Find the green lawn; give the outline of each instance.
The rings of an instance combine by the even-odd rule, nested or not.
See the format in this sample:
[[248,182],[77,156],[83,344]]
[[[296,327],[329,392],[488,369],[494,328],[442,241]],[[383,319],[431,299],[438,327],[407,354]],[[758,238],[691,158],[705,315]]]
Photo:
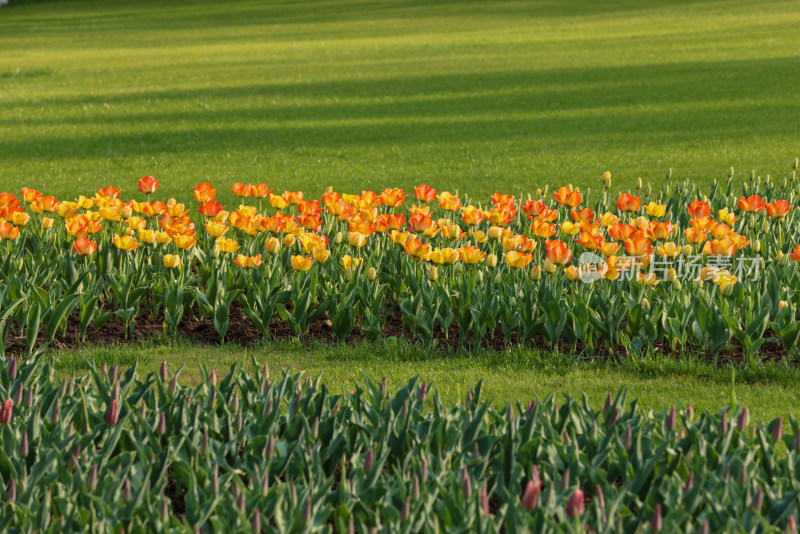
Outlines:
[[737,401],[748,406],[756,419],[770,420],[778,415],[799,415],[798,371],[772,366],[737,371],[733,377],[730,369],[716,368],[710,364],[674,360],[655,355],[625,360],[617,364],[598,361],[577,362],[573,356],[547,352],[517,349],[504,353],[430,355],[421,348],[402,343],[390,343],[383,346],[361,345],[350,346],[320,345],[302,346],[290,343],[264,344],[250,347],[142,344],[55,352],[56,368],[63,375],[86,372],[88,361],[100,366],[104,362],[116,362],[125,368],[138,362],[140,374],[157,373],[162,361],[168,360],[171,371],[185,365],[180,377],[184,384],[195,384],[202,380],[201,365],[224,373],[235,363],[250,367],[254,358],[259,366],[268,361],[274,373],[303,371],[315,376],[322,372],[326,386],[338,392],[349,390],[366,375],[375,382],[386,376],[390,385],[397,388],[418,374],[423,380],[432,381],[448,404],[463,401],[468,389],[483,379],[485,395],[497,406],[519,402],[524,406],[535,396],[570,394],[578,399],[585,392],[594,406],[601,406],[609,390],[615,392],[624,385],[645,409],[661,410],[672,403],[693,403],[696,410],[716,411],[730,404],[732,377]]
[[3,190],[31,186],[65,197],[114,183],[132,194],[137,177],[150,173],[161,179],[163,193],[187,198],[188,187],[204,179],[224,186],[236,180],[265,181],[279,189],[301,189],[316,195],[328,185],[343,189],[410,187],[423,181],[439,188],[459,189],[483,198],[495,191],[531,193],[539,186],[568,183],[597,186],[600,174],[610,168],[619,188],[630,188],[637,176],[657,182],[671,166],[675,177],[706,183],[733,165],[738,171],[785,176],[800,150],[800,3],[793,1],[476,1],[304,1],[300,2],[143,0],[131,1],[83,0],[12,6],[0,12],[0,155]]
[[[521,194],[570,182],[597,190],[602,172],[611,169],[617,189],[630,188],[638,176],[657,184],[670,166],[676,177],[705,185],[734,166],[740,176],[753,167],[760,175],[786,176],[800,148],[800,3],[794,1],[445,1],[311,1],[303,2],[139,0],[129,1],[80,0],[13,6],[0,11],[0,192],[27,186],[67,198],[113,183],[132,195],[137,177],[152,173],[163,182],[160,194],[189,200],[189,186],[209,180],[223,189],[234,181],[267,182],[278,190],[301,189],[316,197],[328,184],[344,192],[398,186],[408,189],[421,182],[483,198],[497,190]],[[628,361],[617,366],[578,362],[549,354],[482,357],[407,356],[408,348],[303,348],[282,346],[270,348],[133,346],[54,352],[62,372],[85,369],[81,359],[141,361],[145,370],[155,370],[162,358],[187,365],[186,380],[198,380],[198,362],[221,368],[254,355],[280,366],[325,373],[331,387],[346,388],[364,372],[374,378],[387,374],[394,385],[417,373],[438,384],[447,400],[454,401],[481,377],[495,402],[529,399],[533,394],[586,392],[595,403],[623,384],[655,410],[678,399],[705,410],[725,405],[730,397],[728,372],[690,363]],[[770,369],[751,371],[735,392],[760,418],[796,411],[798,372]]]

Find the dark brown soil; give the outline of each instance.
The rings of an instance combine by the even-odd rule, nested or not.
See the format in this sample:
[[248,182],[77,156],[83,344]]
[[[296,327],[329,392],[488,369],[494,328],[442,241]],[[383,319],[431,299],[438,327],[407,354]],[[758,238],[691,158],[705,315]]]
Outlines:
[[[57,349],[73,349],[88,346],[115,345],[158,338],[164,331],[164,313],[151,313],[151,307],[145,301],[135,317],[133,331],[126,339],[123,325],[119,317],[114,317],[97,330],[90,327],[85,341],[79,341],[79,317],[77,309],[70,317],[65,334],[59,331],[51,346]],[[185,314],[178,328],[179,335],[185,339],[203,345],[219,345],[221,341],[210,315],[201,316],[195,306],[191,314]],[[246,316],[240,303],[234,302],[229,311],[229,327],[224,341],[248,347],[261,339],[261,334]],[[562,337],[556,348],[563,353],[574,353],[586,361],[607,360],[616,361],[628,355],[628,348],[620,344],[610,348],[601,339],[596,345],[593,352],[586,351],[579,342],[574,350]],[[382,317],[384,338],[394,337],[414,342],[420,341],[402,320],[402,315],[396,303],[390,301]],[[437,324],[434,330],[434,337],[439,348],[446,351],[462,349],[473,350],[473,331],[467,333],[464,348],[459,344],[460,330],[455,321],[445,333]],[[310,322],[308,334],[301,337],[302,342],[320,341],[328,343],[337,343],[328,317],[320,317]],[[481,338],[480,350],[501,351],[518,345],[517,333],[512,333],[507,341],[499,327]],[[747,364],[743,348],[733,339],[715,359],[718,364],[731,363],[742,366]],[[756,357],[760,361],[784,361],[788,354],[777,340],[770,340],[763,344]],[[290,325],[276,315],[268,327],[272,339],[283,340],[297,337]],[[26,353],[26,340],[16,328],[10,329],[6,354],[21,356]],[[548,339],[540,336],[533,339],[532,348],[550,351],[554,348]],[[673,351],[668,344],[656,343],[652,347],[663,354],[680,358],[680,349]],[[354,331],[346,339],[345,343],[355,343],[365,339],[357,321]],[[40,347],[46,340],[43,326],[36,344]],[[687,352],[697,354],[698,348],[687,348]],[[764,337],[771,338],[775,335],[768,330]],[[713,355],[706,354],[708,361],[714,361]],[[113,311],[109,308],[102,311]]]

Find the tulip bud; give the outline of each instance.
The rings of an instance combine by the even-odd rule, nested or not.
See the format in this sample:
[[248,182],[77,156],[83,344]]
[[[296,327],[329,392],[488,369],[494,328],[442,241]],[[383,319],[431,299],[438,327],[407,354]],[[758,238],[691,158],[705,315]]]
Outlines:
[[[560,483],[560,488],[563,492],[565,490],[569,487],[570,481],[570,469],[571,468],[567,467],[562,475],[562,477]],[[566,436],[566,432],[565,430],[565,434]]]
[[530,270],[529,276],[532,281],[537,281],[541,279],[542,274],[542,270],[541,266],[537,265]]
[[682,247],[681,254],[685,257],[689,257],[692,253],[692,249],[691,245],[687,244]]
[[471,390],[467,392],[465,400],[465,407],[469,408],[472,403],[473,397],[472,391]]
[[737,420],[737,429],[741,434],[745,431],[749,421],[749,412],[748,407],[744,406],[741,411],[739,416]]
[[340,230],[335,236],[333,240],[333,241],[335,244],[339,244],[343,242],[344,237],[342,232]]
[[283,246],[287,248],[290,248],[294,246],[296,242],[296,239],[294,235],[290,234],[286,234],[283,239],[282,242]]
[[165,416],[163,412],[160,415],[158,423],[156,427],[155,431],[157,435],[164,435],[166,432],[166,425]]
[[29,386],[28,390],[26,392],[24,404],[27,408],[31,408],[33,404],[33,387]]
[[727,434],[728,426],[727,415],[727,411],[723,409],[721,416],[719,426],[718,428],[719,434],[723,435]]
[[489,268],[494,268],[497,266],[498,260],[497,256],[494,254],[491,254],[487,255],[485,260],[486,264]]
[[377,276],[377,272],[375,268],[374,267],[370,267],[367,272],[367,276],[370,281],[374,281],[375,280]]
[[753,251],[757,254],[761,252],[761,242],[759,239],[755,239],[753,243],[752,244]]
[[484,515],[488,517],[490,514],[490,510],[487,489],[487,484],[484,480],[481,491],[479,495],[479,498],[481,509]]
[[667,430],[671,431],[675,429],[676,425],[676,410],[675,405],[672,405],[669,413],[667,417],[665,422]]
[[0,424],[5,425],[9,424],[12,418],[13,414],[13,407],[14,403],[12,399],[6,399],[0,407]]
[[782,310],[784,308],[788,306],[788,302],[784,300],[780,300],[778,304],[778,310]]
[[567,505],[566,511],[568,516],[572,518],[580,517],[583,511],[584,501],[584,493],[581,489],[577,489],[571,496]]
[[557,268],[556,265],[552,263],[550,259],[545,259],[542,269],[549,274],[554,274]]
[[371,446],[367,452],[364,464],[364,470],[368,472],[372,470],[374,461],[374,452],[372,447]]
[[601,178],[603,185],[604,189],[609,189],[611,185],[611,175],[610,171],[606,171],[602,176]]
[[521,498],[521,504],[522,508],[528,511],[531,511],[536,508],[538,502],[538,498],[541,488],[541,482],[537,482],[533,480],[529,480],[526,485]]
[[660,532],[662,528],[661,503],[655,505],[655,510],[650,522],[651,532]]
[[466,466],[464,466],[461,472],[461,476],[460,478],[463,496],[468,500],[471,496],[472,492],[471,485],[471,479]]
[[685,483],[682,491],[682,495],[684,496],[693,488],[694,482],[694,471],[690,472]]
[[16,500],[16,480],[12,479],[7,489],[6,494],[7,501],[10,503],[14,503]]
[[782,434],[782,417],[778,416],[774,422],[772,423],[771,434],[773,441],[777,442],[781,440]]
[[59,416],[60,404],[58,399],[56,399],[50,414],[50,422],[53,424],[57,424],[59,419]]
[[29,442],[28,437],[27,430],[24,430],[20,442],[19,449],[19,454],[21,458],[26,458],[29,452]]
[[305,524],[307,525],[311,523],[312,519],[312,503],[311,499],[307,499],[304,507],[303,518]]
[[763,508],[764,493],[763,489],[760,485],[756,494],[751,501],[750,506],[754,511],[759,512]]
[[8,379],[13,380],[16,378],[18,369],[16,356],[12,355],[9,362],[8,361],[7,371]]
[[632,430],[630,424],[628,424],[622,439],[622,442],[626,449],[630,449],[632,445],[633,441],[632,434]]
[[693,403],[690,402],[686,410],[686,416],[690,423],[691,422],[692,422],[694,416],[694,412]]
[[407,521],[410,517],[410,497],[406,497],[402,508],[401,515],[403,521]]
[[611,414],[608,418],[606,422],[606,426],[609,427],[617,421],[619,417],[620,409],[618,406],[615,406]]
[[765,219],[763,223],[761,228],[761,232],[762,234],[766,234],[769,232],[770,228],[769,219]]
[[640,305],[643,309],[648,309],[650,308],[650,304],[648,299],[646,298],[642,298]]
[[421,386],[418,388],[417,395],[417,401],[421,403],[424,403],[426,399],[427,395],[427,388],[428,390],[427,382],[423,382]]
[[432,281],[437,281],[439,276],[438,271],[438,269],[436,265],[431,265],[427,273],[427,277]]
[[641,177],[638,177],[637,180],[636,185],[636,189],[639,190],[642,188],[642,181]]
[[130,482],[128,478],[129,477],[126,477],[123,482],[122,487],[122,496],[123,500],[128,501],[130,500],[132,492]]

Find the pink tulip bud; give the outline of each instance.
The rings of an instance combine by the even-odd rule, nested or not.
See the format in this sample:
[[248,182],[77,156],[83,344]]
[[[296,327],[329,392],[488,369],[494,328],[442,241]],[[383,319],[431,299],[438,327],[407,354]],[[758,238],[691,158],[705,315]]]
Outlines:
[[534,400],[530,401],[527,407],[526,414],[526,418],[530,418],[531,417],[536,406],[536,402],[537,401]]
[[660,532],[662,528],[661,503],[655,505],[655,510],[650,522],[651,530],[653,532]]
[[19,450],[19,454],[21,458],[27,457],[29,452],[29,443],[27,431],[28,430],[24,430],[20,441]]
[[693,488],[694,482],[694,476],[695,478],[694,471],[690,472],[685,483],[683,490],[683,494],[684,496]]
[[374,452],[372,447],[371,446],[367,452],[364,464],[364,470],[368,472],[372,470],[374,461]]
[[401,513],[402,519],[405,521],[409,519],[410,517],[410,497],[406,497],[405,501],[404,501]]
[[130,500],[132,492],[130,482],[128,478],[126,477],[123,482],[122,489],[122,496],[125,501],[126,501]]
[[471,479],[466,466],[464,466],[461,472],[461,480],[462,492],[466,500],[470,498],[472,493],[471,484]]
[[721,416],[718,430],[720,435],[726,435],[728,430],[727,411],[723,409]]
[[703,526],[702,524],[701,530],[701,534],[710,534],[710,525],[708,519],[704,519]]
[[162,412],[159,417],[159,420],[156,428],[155,431],[157,435],[164,435],[166,432],[166,422],[164,413]]
[[274,436],[270,434],[267,445],[266,450],[267,455],[267,459],[271,460],[273,458],[274,454],[275,445]]
[[412,497],[415,501],[418,500],[421,494],[420,485],[420,481],[419,476],[415,473],[413,476],[412,494],[411,492]]
[[267,361],[265,361],[262,368],[262,373],[265,380],[269,380],[270,376],[270,374],[269,365]]
[[580,489],[576,489],[573,493],[568,502],[566,510],[567,514],[570,518],[575,518],[581,516],[583,512],[584,502],[584,492]]
[[162,522],[166,523],[169,519],[169,504],[168,500],[164,497],[162,497],[160,505],[160,513]]
[[468,407],[472,404],[473,396],[472,391],[468,391],[467,396],[466,394],[465,406]]
[[749,411],[747,407],[748,406],[744,406],[741,411],[737,420],[737,430],[741,433],[745,432],[749,421]]
[[782,434],[782,417],[778,416],[772,425],[771,434],[773,441],[778,442],[781,440]]
[[102,374],[107,376],[108,374],[108,366],[106,362],[105,361],[102,365]]
[[89,488],[93,491],[97,487],[98,481],[98,468],[96,464],[94,464],[91,471],[89,476],[88,483]]
[[112,399],[118,399],[120,395],[120,389],[121,389],[119,381],[114,381],[114,386],[112,392]]
[[676,408],[673,404],[669,413],[665,421],[666,427],[668,431],[673,431],[676,427]]
[[269,479],[269,473],[266,469],[262,477],[261,486],[261,492],[264,497],[268,494],[270,486]]
[[785,531],[788,534],[796,534],[798,529],[797,528],[797,522],[794,515],[790,515],[787,519]]
[[757,512],[760,512],[763,506],[764,492],[763,487],[759,486],[756,494],[753,498],[750,505],[753,510]]
[[606,422],[606,426],[609,427],[615,423],[618,419],[619,418],[620,408],[616,405],[611,412],[611,413]]
[[251,529],[253,533],[259,534],[261,531],[261,513],[259,508],[255,508],[254,515],[251,522]]
[[427,481],[428,477],[428,464],[427,459],[423,457],[421,460],[422,474],[422,479],[423,481]]
[[633,441],[632,434],[632,430],[630,424],[628,424],[622,439],[623,444],[626,449],[630,449],[632,445]]
[[177,389],[178,384],[177,381],[178,378],[177,373],[172,376],[168,386],[168,391],[170,395],[174,395]]
[[488,517],[490,514],[490,510],[487,489],[487,484],[484,480],[482,487],[479,497],[480,504],[482,512]]
[[533,480],[529,480],[524,489],[521,499],[521,504],[522,508],[528,511],[531,511],[536,508],[538,501],[538,497],[541,490],[541,482],[537,482]]
[[8,364],[7,368],[8,378],[13,381],[17,375],[17,368],[18,370],[17,360],[16,356],[12,355]]
[[118,421],[120,408],[118,399],[113,399],[111,403],[106,414],[105,420],[108,425],[115,425]]
[[598,483],[596,486],[596,491],[598,502],[599,507],[601,511],[601,519],[600,517],[602,523],[606,523],[607,519],[606,514],[606,508],[605,504],[604,495],[602,488]]
[[241,490],[237,498],[237,507],[240,513],[244,514],[246,509],[245,497],[245,493],[244,490]]
[[428,391],[428,387],[427,382],[423,382],[421,386],[418,388],[417,393],[417,398],[418,402],[423,403],[425,402],[427,395]]
[[50,414],[50,422],[53,424],[57,424],[59,419],[59,411],[60,407],[58,398],[56,399]]
[[216,388],[212,385],[211,390],[208,399],[208,407],[209,409],[213,409],[215,407],[216,403]]
[[168,375],[167,364],[166,360],[163,360],[161,364],[159,372],[159,376],[162,382],[167,382],[168,378],[169,378]]
[[0,408],[0,424],[6,425],[10,423],[13,415],[13,408],[14,404],[13,400],[9,398],[5,400]]
[[212,387],[217,385],[217,375],[215,369],[212,368],[209,378],[209,383]]
[[561,481],[560,484],[560,491],[564,491],[569,487],[570,483],[570,469],[571,468],[567,467],[562,475]]

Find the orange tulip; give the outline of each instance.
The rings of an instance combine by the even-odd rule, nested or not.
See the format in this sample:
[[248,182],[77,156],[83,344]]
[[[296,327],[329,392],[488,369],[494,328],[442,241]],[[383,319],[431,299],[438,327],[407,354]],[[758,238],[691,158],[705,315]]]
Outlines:
[[238,253],[234,260],[234,264],[244,268],[251,268],[256,267],[261,265],[262,261],[262,255],[260,254],[250,257]]
[[599,248],[600,251],[603,255],[605,257],[615,256],[619,250],[620,244],[616,243],[607,242],[602,244]]
[[305,271],[311,268],[314,260],[310,257],[306,257],[298,255],[292,255],[290,260],[292,268],[297,271]]
[[739,199],[738,204],[739,209],[745,212],[750,213],[755,213],[765,208],[765,204],[762,199],[759,195],[752,195],[746,198],[743,196]]
[[239,182],[235,182],[232,187],[231,190],[235,195],[241,198],[247,197],[251,195],[251,186]]
[[322,247],[317,247],[312,250],[312,254],[313,260],[319,263],[324,263],[329,259],[330,255],[330,250],[326,248]]
[[115,234],[115,236],[113,239],[113,244],[119,249],[123,251],[128,252],[136,250],[140,245],[133,236],[120,236]]
[[726,208],[725,208],[718,211],[718,215],[719,219],[725,223],[729,224],[733,224],[738,218]]
[[582,196],[579,190],[562,186],[556,191],[553,193],[558,204],[571,208],[578,206],[582,200]]
[[440,207],[447,211],[455,211],[461,207],[461,203],[460,199],[456,196],[449,192],[446,191],[437,196],[439,201]]
[[273,189],[270,189],[268,185],[264,183],[250,186],[250,196],[261,199],[266,197],[273,192]]
[[148,195],[154,193],[158,188],[161,183],[152,176],[146,176],[138,179],[138,189],[141,193],[148,194]]
[[283,209],[290,205],[289,201],[286,197],[282,195],[278,195],[270,194],[269,201],[272,207],[276,209]]
[[95,253],[97,249],[97,242],[90,240],[86,238],[78,238],[73,244],[72,248],[75,253],[81,256],[87,256],[91,255]]
[[215,199],[217,191],[210,183],[204,182],[199,184],[193,188],[193,194],[196,201],[203,204],[213,201]]
[[586,221],[591,222],[595,216],[595,212],[589,208],[585,208],[577,211],[571,208],[570,215],[573,221],[577,222]]
[[171,238],[173,242],[179,249],[187,250],[195,246],[197,242],[196,238],[192,236],[184,235],[176,235]]
[[216,244],[222,252],[228,253],[232,253],[237,251],[240,247],[236,240],[222,237],[218,237],[215,241]]
[[468,206],[462,209],[462,221],[469,226],[474,226],[479,224],[484,219],[483,212],[481,209],[474,206]]
[[463,246],[458,249],[460,259],[464,262],[468,264],[474,264],[478,263],[484,259],[486,255],[486,252],[481,251],[478,247],[474,246]]
[[543,212],[548,209],[546,205],[540,200],[535,201],[533,200],[527,200],[521,207],[522,211],[525,213],[527,218],[531,220],[535,217],[537,217]]
[[800,246],[797,246],[793,251],[793,252],[789,254],[789,257],[795,261],[800,262]]
[[646,205],[645,209],[649,216],[656,218],[664,216],[666,212],[666,204],[660,204],[652,201]]
[[304,200],[304,193],[301,191],[294,192],[290,191],[284,191],[283,197],[290,203],[294,205],[298,204]]
[[711,213],[710,207],[708,202],[702,202],[698,200],[694,200],[687,208],[688,212],[692,218],[696,218],[709,217]]
[[704,255],[731,256],[736,252],[736,246],[731,239],[725,238],[725,239],[706,241],[703,248]]
[[59,203],[57,199],[53,196],[44,196],[36,198],[31,204],[30,207],[31,211],[37,214],[53,212],[57,209]]
[[42,197],[42,193],[34,189],[30,189],[24,186],[21,190],[21,194],[24,201],[29,204],[38,198]]
[[603,245],[604,241],[602,235],[595,235],[588,232],[581,232],[576,240],[581,246],[589,250],[595,250],[599,248]]
[[409,237],[409,239],[402,245],[406,253],[413,258],[418,259],[426,259],[431,250],[431,245],[420,241],[414,237]]
[[570,261],[572,257],[572,252],[563,241],[556,239],[558,240],[551,240],[545,241],[546,257],[552,263],[556,265],[564,265]]
[[411,233],[407,231],[403,232],[396,230],[392,230],[390,234],[390,239],[396,244],[404,244],[407,240],[410,234]]
[[505,259],[509,266],[513,268],[520,269],[526,267],[533,259],[532,255],[516,251],[509,251],[504,254]]
[[779,219],[783,218],[792,208],[786,200],[778,200],[772,203],[765,204],[765,207],[767,215],[772,218]]
[[684,232],[688,241],[691,243],[701,243],[706,241],[706,232],[695,228],[687,228]]
[[641,256],[648,255],[652,252],[651,241],[648,239],[643,231],[636,231],[630,238],[625,241],[625,249],[628,254],[632,256]]
[[97,192],[96,197],[103,199],[103,198],[110,199],[114,199],[118,198],[121,193],[121,190],[113,186],[108,186],[102,189]]
[[613,224],[608,228],[608,232],[611,238],[619,242],[624,242],[631,237],[636,230],[635,226],[626,225],[617,222]]
[[549,223],[536,219],[532,224],[531,229],[533,233],[536,237],[544,238],[548,238],[554,235],[556,231],[556,224]]
[[634,212],[639,210],[641,206],[641,200],[639,196],[635,197],[629,193],[625,193],[620,195],[619,199],[615,202],[619,210],[623,212]]
[[414,192],[415,196],[418,201],[427,203],[432,201],[436,198],[437,194],[436,190],[424,184],[415,187]]
[[668,220],[667,222],[654,222],[650,225],[648,230],[651,237],[657,241],[661,241],[666,239],[675,231],[675,227]]
[[407,197],[403,189],[395,188],[394,189],[386,188],[380,196],[383,204],[388,207],[395,208],[399,208],[404,202]]
[[11,240],[16,239],[19,235],[19,228],[18,228],[7,222],[0,222],[0,237],[4,240]]

